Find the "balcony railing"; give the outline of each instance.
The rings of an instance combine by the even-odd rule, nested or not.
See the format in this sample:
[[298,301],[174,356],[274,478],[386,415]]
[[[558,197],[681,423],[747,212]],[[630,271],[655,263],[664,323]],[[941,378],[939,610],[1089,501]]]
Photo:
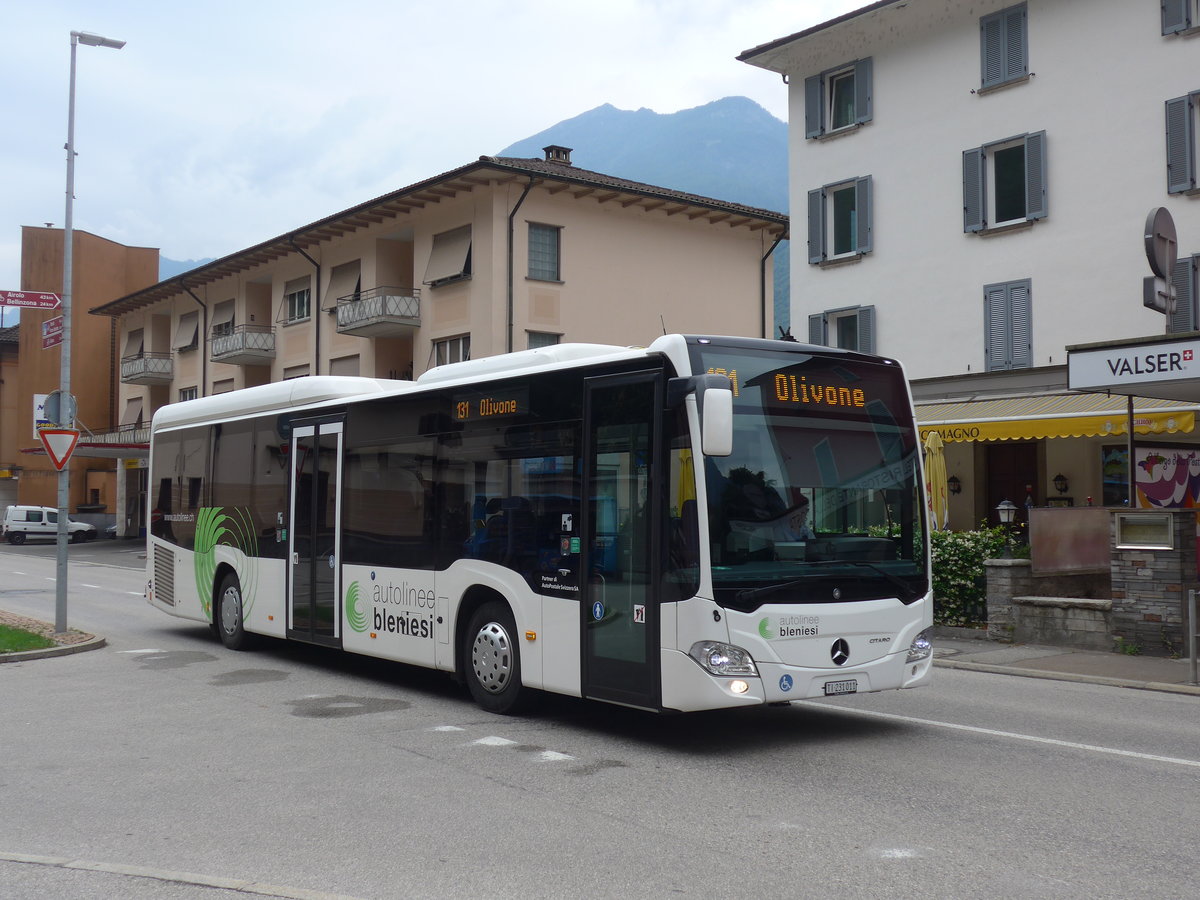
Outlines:
[[121,383],[145,385],[169,384],[173,377],[173,361],[170,353],[144,353],[134,356],[124,357],[121,361]]
[[389,286],[380,286],[356,294],[338,298],[336,308],[338,332],[363,337],[393,337],[405,335],[420,327],[420,298],[418,289]]
[[211,339],[211,361],[236,365],[268,365],[276,356],[276,346],[274,328],[268,325],[240,325],[226,330],[214,329]]

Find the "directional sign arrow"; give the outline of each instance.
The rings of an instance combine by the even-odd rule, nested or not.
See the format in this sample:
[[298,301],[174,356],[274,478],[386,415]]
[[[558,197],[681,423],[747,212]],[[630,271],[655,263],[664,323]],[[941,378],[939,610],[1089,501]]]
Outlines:
[[16,291],[0,290],[0,305],[29,308],[44,309],[56,309],[62,304],[59,294],[48,292]]

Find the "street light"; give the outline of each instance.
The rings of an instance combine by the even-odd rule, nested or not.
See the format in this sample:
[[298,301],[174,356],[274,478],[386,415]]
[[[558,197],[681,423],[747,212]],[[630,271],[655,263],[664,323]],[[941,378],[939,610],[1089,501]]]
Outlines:
[[[60,402],[70,406],[72,314],[71,307],[73,269],[73,241],[74,141],[76,59],[76,44],[121,49],[126,42],[107,38],[93,33],[72,31],[70,35],[70,68],[67,142],[65,146],[67,157],[63,282],[60,296],[63,321],[60,373]],[[69,502],[69,465],[64,465],[58,476],[58,509],[55,631],[63,632],[67,631],[67,549],[68,537],[67,518]],[[75,424],[58,422],[59,426]]]
[[1002,558],[1006,559],[1011,558],[1010,541],[1010,527],[1014,519],[1018,509],[1016,505],[1006,498],[995,508],[1004,529],[1004,545]]

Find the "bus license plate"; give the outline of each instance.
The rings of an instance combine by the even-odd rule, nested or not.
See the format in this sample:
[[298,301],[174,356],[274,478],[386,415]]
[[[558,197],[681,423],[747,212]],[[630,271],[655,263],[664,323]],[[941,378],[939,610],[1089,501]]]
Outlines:
[[857,680],[853,679],[848,680],[832,681],[824,683],[824,694],[827,696],[853,693],[857,692]]

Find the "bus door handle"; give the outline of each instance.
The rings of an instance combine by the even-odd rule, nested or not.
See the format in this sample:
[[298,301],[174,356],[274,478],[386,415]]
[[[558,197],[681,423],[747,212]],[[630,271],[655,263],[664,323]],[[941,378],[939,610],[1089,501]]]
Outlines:
[[299,552],[292,552],[292,565],[298,565],[300,560],[299,559]]

